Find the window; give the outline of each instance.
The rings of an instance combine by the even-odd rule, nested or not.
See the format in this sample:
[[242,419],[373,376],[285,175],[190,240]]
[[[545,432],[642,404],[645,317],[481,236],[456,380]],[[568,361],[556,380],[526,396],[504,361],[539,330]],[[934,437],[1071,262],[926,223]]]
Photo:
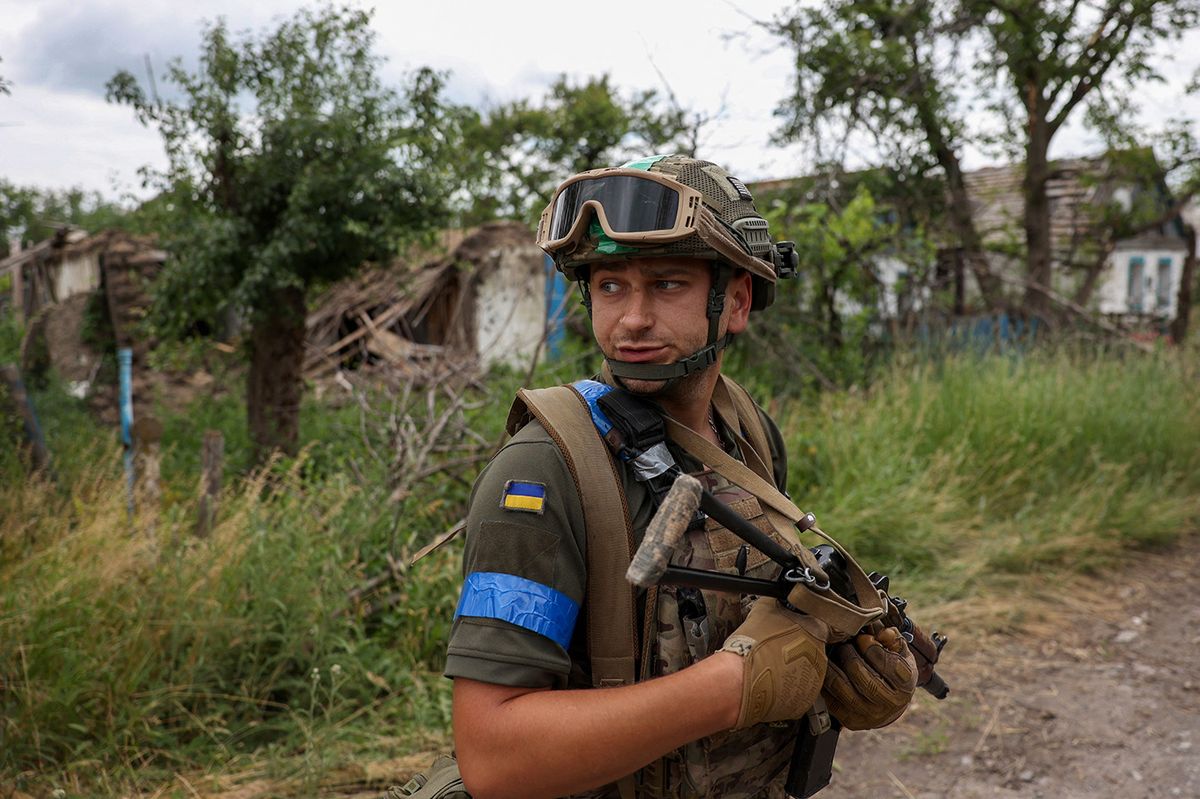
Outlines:
[[1127,312],[1132,313],[1142,313],[1144,302],[1144,259],[1140,257],[1133,257],[1129,259],[1128,271],[1127,294]]
[[1172,276],[1172,259],[1168,257],[1163,257],[1158,259],[1156,282],[1156,310],[1165,312],[1169,309],[1171,302]]

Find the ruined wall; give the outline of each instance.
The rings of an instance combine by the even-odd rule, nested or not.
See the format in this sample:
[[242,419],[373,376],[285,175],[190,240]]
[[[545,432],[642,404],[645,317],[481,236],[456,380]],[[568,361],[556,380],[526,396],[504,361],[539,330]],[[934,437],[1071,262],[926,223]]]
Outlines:
[[517,368],[527,368],[543,337],[545,324],[545,288],[544,255],[528,236],[526,241],[506,243],[488,253],[488,261],[481,273],[476,289],[475,323],[476,347],[481,361],[485,366],[500,363]]
[[101,282],[99,251],[66,254],[53,271],[54,297],[59,303],[77,295],[90,293],[99,287]]

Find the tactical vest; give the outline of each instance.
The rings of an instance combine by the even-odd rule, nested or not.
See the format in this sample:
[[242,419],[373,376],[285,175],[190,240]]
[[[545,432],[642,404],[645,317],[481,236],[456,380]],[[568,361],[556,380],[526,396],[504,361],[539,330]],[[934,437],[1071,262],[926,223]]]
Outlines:
[[[585,517],[588,573],[584,602],[588,654],[593,687],[617,686],[677,671],[717,650],[749,612],[739,596],[703,591],[704,617],[688,616],[689,595],[672,586],[650,588],[639,619],[636,591],[624,577],[635,547],[630,511],[615,457],[596,429],[586,400],[570,386],[520,391],[509,413],[507,429],[510,436],[535,417],[558,446],[578,490]],[[727,732],[693,742],[611,787],[580,796],[652,799],[697,796],[748,797],[784,797],[782,782],[800,721]],[[712,401],[746,462],[740,463],[702,437],[671,419],[666,420],[669,437],[709,468],[700,478],[738,513],[795,553],[810,556],[798,539],[796,525],[811,519],[775,487],[767,433],[754,403],[744,389],[722,375]],[[773,578],[777,567],[764,554],[743,545],[740,539],[708,518],[703,530],[690,531],[673,564]],[[864,608],[814,594],[806,611],[830,623],[838,638],[847,638],[882,613],[882,608]],[[862,597],[878,598],[859,568],[853,578]],[[638,653],[639,627],[643,650]]]

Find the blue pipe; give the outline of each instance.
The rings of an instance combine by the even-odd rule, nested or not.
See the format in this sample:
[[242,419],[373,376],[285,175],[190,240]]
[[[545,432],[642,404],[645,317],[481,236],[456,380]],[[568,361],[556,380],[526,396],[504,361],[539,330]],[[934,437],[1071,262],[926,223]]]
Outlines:
[[119,375],[121,433],[124,450],[124,463],[127,493],[127,510],[131,521],[134,513],[134,472],[132,435],[133,413],[131,376],[132,352],[131,348],[119,348],[118,353]]

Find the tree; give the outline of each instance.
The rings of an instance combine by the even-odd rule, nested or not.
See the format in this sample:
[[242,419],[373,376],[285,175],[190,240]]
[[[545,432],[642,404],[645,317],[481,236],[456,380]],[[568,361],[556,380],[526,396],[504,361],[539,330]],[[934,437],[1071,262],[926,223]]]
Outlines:
[[[983,241],[975,226],[960,157],[966,125],[960,111],[957,52],[945,43],[962,35],[949,9],[928,0],[891,3],[844,0],[810,7],[800,7],[771,25],[777,34],[789,41],[797,54],[793,96],[779,111],[783,121],[779,139],[848,142],[856,132],[866,133],[888,167],[913,184],[940,170],[949,202],[944,206],[951,228],[989,309],[1004,305],[1000,282],[990,269]],[[844,155],[821,152],[821,157],[837,161]]]
[[[883,317],[887,316],[893,334],[899,332],[900,317],[910,315],[929,292],[927,269],[932,254],[924,241],[921,221],[907,213],[912,209],[879,205],[873,192],[880,187],[894,192],[891,176],[880,170],[852,174],[836,173],[815,176],[781,190],[762,193],[757,199],[775,237],[794,241],[806,264],[795,286],[780,286],[775,307],[748,332],[755,346],[738,357],[769,360],[782,382],[776,390],[795,391],[811,386],[829,389],[867,383],[879,359]],[[883,269],[885,261],[904,278],[890,286]],[[787,342],[786,353],[780,350],[780,342]]]
[[1090,121],[1103,135],[1110,152],[1111,169],[1131,184],[1152,187],[1158,191],[1143,192],[1127,207],[1108,207],[1100,230],[1100,254],[1087,270],[1074,299],[1080,305],[1086,304],[1111,253],[1119,240],[1177,224],[1186,244],[1186,252],[1177,296],[1176,315],[1170,326],[1170,335],[1175,342],[1183,342],[1188,334],[1196,275],[1197,237],[1194,227],[1184,218],[1182,211],[1200,195],[1200,141],[1196,137],[1193,120],[1171,120],[1156,131],[1125,121],[1134,117],[1128,97],[1100,97],[1089,110]]
[[40,189],[32,186],[22,186],[0,179],[0,257],[7,256],[10,236],[27,246],[49,237],[57,229],[67,225],[75,226],[93,232],[103,228],[127,226],[129,212],[119,204],[107,200],[98,193],[77,187],[61,191]]
[[541,211],[557,183],[570,174],[667,149],[676,150],[685,148],[685,135],[704,120],[690,116],[676,101],[665,103],[655,90],[638,91],[625,98],[611,83],[607,74],[574,84],[564,74],[555,81],[540,102],[519,99],[484,112],[464,112],[458,117],[463,134],[464,157],[460,159],[464,218],[468,223],[503,216],[529,220]]
[[131,106],[139,121],[160,131],[170,164],[164,172],[149,175],[165,192],[175,228],[168,243],[172,256],[155,289],[154,319],[159,329],[182,335],[198,320],[212,322],[222,308],[231,304],[247,317],[249,361],[246,395],[248,423],[258,459],[277,448],[293,454],[297,445],[307,295],[313,288],[348,275],[365,262],[389,259],[399,241],[442,221],[450,177],[443,130],[442,76],[421,69],[399,93],[380,84],[368,12],[332,7],[301,11],[269,33],[231,35],[222,19],[204,29],[198,70],[191,74],[175,59],[166,74],[180,99],[163,101],[147,96],[130,73],[120,72],[108,84],[109,100]]
[[[797,91],[788,114],[794,125],[783,133],[794,135],[801,112],[833,113],[843,129],[867,131],[891,153],[933,160],[942,168],[952,200],[954,227],[988,298],[971,230],[961,217],[970,214],[956,155],[968,144],[998,147],[1020,154],[1023,165],[1023,222],[1027,276],[1024,306],[1035,314],[1047,313],[1051,263],[1050,204],[1046,189],[1051,173],[1048,152],[1056,133],[1107,86],[1127,91],[1158,76],[1150,62],[1156,44],[1175,40],[1200,21],[1200,5],[1194,0],[956,0],[941,3],[934,0],[839,0],[816,10],[799,8],[775,27],[797,47]],[[968,128],[965,116],[971,102],[992,113],[990,126]],[[915,135],[924,152],[911,150]],[[961,68],[969,56],[975,69]]]

